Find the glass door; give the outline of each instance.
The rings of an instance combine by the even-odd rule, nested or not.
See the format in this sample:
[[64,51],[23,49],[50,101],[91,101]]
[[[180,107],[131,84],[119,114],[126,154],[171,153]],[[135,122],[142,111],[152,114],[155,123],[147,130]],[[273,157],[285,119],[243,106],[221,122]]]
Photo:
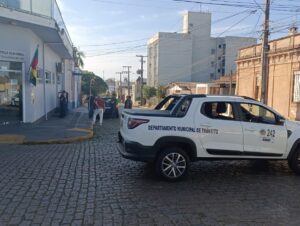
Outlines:
[[0,61],[0,124],[6,124],[15,122],[19,122],[23,121],[23,107],[22,84],[22,63],[16,62],[10,62]]

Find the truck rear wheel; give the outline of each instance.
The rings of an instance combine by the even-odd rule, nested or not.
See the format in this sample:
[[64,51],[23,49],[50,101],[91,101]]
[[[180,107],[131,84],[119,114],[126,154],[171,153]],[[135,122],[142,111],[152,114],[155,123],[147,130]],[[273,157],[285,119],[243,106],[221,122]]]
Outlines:
[[291,158],[288,161],[290,168],[298,175],[300,175],[300,149],[298,148],[293,154]]
[[175,147],[171,147],[164,150],[160,153],[156,161],[155,166],[157,174],[161,177],[169,181],[176,181],[181,179],[185,177],[188,171],[189,165],[189,158],[185,151],[180,148]]

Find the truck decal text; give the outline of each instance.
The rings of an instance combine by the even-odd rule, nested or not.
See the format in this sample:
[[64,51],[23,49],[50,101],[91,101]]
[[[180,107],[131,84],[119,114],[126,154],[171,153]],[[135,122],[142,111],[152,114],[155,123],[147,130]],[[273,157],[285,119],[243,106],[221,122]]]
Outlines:
[[219,130],[217,129],[201,128],[197,128],[185,126],[171,126],[153,125],[149,125],[148,128],[148,130],[153,131],[171,131],[186,132],[195,133],[212,134],[219,134]]

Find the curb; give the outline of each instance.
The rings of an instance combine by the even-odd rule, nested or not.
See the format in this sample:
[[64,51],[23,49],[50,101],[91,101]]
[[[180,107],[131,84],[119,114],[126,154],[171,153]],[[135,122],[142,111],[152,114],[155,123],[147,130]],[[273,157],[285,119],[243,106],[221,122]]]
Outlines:
[[61,139],[52,139],[48,140],[34,141],[24,140],[22,144],[30,145],[45,144],[65,144],[77,142],[88,140],[93,138],[94,134],[93,130],[91,129],[75,128],[71,128],[73,129],[68,129],[66,130],[76,131],[87,132],[88,134],[86,135],[74,137],[67,138]]
[[25,136],[24,135],[14,134],[6,134],[4,135],[0,135],[0,144],[23,144],[24,140],[25,140]]

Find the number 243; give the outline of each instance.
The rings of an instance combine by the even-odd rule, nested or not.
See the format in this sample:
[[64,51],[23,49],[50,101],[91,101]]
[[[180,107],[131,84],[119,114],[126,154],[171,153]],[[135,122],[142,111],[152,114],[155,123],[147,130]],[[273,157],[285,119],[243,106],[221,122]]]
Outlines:
[[267,131],[267,136],[270,137],[275,137],[275,130],[271,130],[269,128]]

